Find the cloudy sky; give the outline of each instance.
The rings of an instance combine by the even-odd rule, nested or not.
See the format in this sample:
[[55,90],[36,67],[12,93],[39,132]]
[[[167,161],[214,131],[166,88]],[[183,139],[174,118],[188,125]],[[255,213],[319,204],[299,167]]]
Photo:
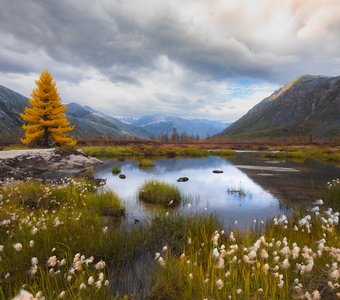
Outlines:
[[0,83],[29,97],[35,81],[42,69],[48,68],[53,74],[63,101],[88,105],[113,115],[135,116],[159,112],[195,118],[206,118],[233,121],[240,117],[253,106],[289,80],[302,74],[340,75],[340,0],[332,0],[142,0],[0,0]]

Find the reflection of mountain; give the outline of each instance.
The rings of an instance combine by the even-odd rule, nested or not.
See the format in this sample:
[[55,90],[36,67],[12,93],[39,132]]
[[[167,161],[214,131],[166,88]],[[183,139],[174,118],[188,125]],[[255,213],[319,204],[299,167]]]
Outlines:
[[[339,174],[339,168],[316,161],[308,160],[303,163],[285,162],[280,162],[276,164],[270,163],[266,163],[267,160],[258,156],[251,155],[249,154],[241,154],[234,157],[230,158],[230,162],[236,165],[250,165],[269,166],[286,167],[298,169],[300,172],[271,172],[258,170],[244,169],[239,169],[243,172],[256,183],[280,199],[289,203],[309,203],[317,199],[326,188],[326,183],[335,177]],[[275,176],[260,176],[261,173],[273,174]]]
[[154,171],[160,174],[167,172],[177,172],[190,169],[193,170],[193,169],[198,171],[207,169],[208,168],[221,168],[221,165],[230,164],[225,160],[215,156],[209,156],[211,157],[201,158],[198,159],[196,158],[170,159],[163,160],[159,160],[156,167]]

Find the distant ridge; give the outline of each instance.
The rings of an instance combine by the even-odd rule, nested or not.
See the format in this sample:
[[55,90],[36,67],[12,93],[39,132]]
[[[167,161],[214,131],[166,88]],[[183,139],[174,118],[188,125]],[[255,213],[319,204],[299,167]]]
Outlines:
[[340,137],[340,76],[334,77],[303,75],[293,80],[274,93],[257,104],[242,117],[221,133],[216,137],[223,137],[243,139],[281,137],[306,137],[322,139],[325,138]]
[[[199,119],[188,119],[160,114],[138,118],[133,118],[121,117],[121,120],[98,111],[88,106],[83,106],[76,103],[69,103],[66,115],[75,128],[72,133],[78,138],[97,138],[101,137],[106,138],[139,137],[139,138],[154,137],[158,137],[166,135],[170,136],[175,127],[179,135],[184,134],[188,136],[196,136],[203,137],[216,134],[225,128],[226,124],[218,121]],[[0,85],[0,143],[16,143],[20,142],[20,138],[23,134],[21,127],[23,123],[20,115],[29,102],[28,98],[6,87]]]
[[222,131],[230,123],[224,123],[219,121],[203,119],[190,119],[181,117],[165,115],[166,114],[152,114],[154,115],[149,115],[139,118],[127,120],[131,124],[135,126],[143,129],[150,134],[149,136],[159,137],[164,136],[172,136],[173,131],[175,127],[177,132],[180,135],[195,136],[193,137],[205,138],[209,136],[214,135]]
[[[78,137],[84,137],[88,138],[93,137],[109,137],[113,138],[130,137],[144,137],[148,135],[142,130],[137,129],[132,126],[123,123],[117,120],[99,112],[89,107],[84,107],[75,103],[69,103],[66,114],[68,118],[75,127],[75,130],[71,133]],[[18,143],[23,133],[21,127],[23,123],[20,114],[28,104],[29,99],[12,90],[0,85],[0,143]]]

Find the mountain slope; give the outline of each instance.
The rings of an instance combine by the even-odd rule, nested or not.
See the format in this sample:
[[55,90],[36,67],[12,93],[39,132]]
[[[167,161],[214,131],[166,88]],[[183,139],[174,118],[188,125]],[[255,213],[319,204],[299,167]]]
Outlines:
[[[71,133],[78,137],[124,137],[147,136],[144,131],[129,125],[123,123],[111,117],[96,111],[89,107],[83,107],[75,103],[68,104],[68,109],[66,113],[67,117],[75,127],[75,130]],[[0,85],[0,143],[15,143],[20,141],[20,137],[24,134],[21,128],[23,122],[20,115],[28,104],[28,98],[25,97],[5,87]]]
[[180,135],[185,134],[189,136],[199,136],[200,138],[204,138],[210,135],[214,135],[222,130],[226,127],[226,124],[221,122],[217,121],[202,119],[187,119],[179,117],[169,116],[162,114],[155,114],[153,115],[145,116],[135,120],[129,120],[134,126],[142,128],[149,133],[149,136],[153,136],[158,137],[166,135],[168,136],[172,134],[174,127]]
[[0,142],[5,142],[13,140],[14,142],[18,142],[22,133],[21,127],[22,123],[19,113],[24,111],[24,109],[28,102],[27,98],[1,85],[0,86]]
[[118,120],[100,112],[93,109],[91,107],[85,106],[84,107],[78,104],[74,103],[68,104],[67,116],[71,123],[75,125],[74,134],[79,137],[93,137],[97,136],[112,137],[143,137],[147,136],[147,133],[140,129],[128,124],[123,123]]
[[311,136],[321,138],[336,136],[340,136],[340,77],[327,77],[306,75],[297,78],[290,82],[267,98],[263,100],[237,121],[217,136],[222,137],[253,138],[281,136],[281,137],[304,136]]

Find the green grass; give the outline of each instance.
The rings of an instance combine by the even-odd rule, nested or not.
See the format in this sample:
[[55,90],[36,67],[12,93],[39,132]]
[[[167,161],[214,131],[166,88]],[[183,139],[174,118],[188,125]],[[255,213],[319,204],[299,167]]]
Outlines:
[[237,153],[233,150],[229,149],[217,149],[219,150],[214,150],[210,151],[210,154],[219,156],[223,157],[227,157],[235,155]]
[[[159,273],[155,274],[151,295],[151,299],[231,299],[274,299],[292,299],[304,296],[307,292],[311,294],[317,290],[321,293],[321,299],[335,299],[336,290],[330,287],[328,282],[335,284],[340,281],[331,276],[333,270],[337,270],[336,264],[340,250],[339,227],[333,224],[326,227],[319,217],[327,217],[330,215],[321,209],[320,216],[311,213],[311,219],[308,223],[309,228],[305,225],[298,225],[303,216],[297,213],[287,220],[287,224],[277,224],[273,222],[268,222],[263,230],[256,228],[241,232],[234,230],[232,238],[229,232],[224,232],[216,228],[216,232],[207,231],[195,236],[195,240],[183,246],[180,252],[181,256],[169,250],[163,257],[165,266],[159,268]],[[296,258],[292,256],[294,244],[301,249]],[[313,265],[310,270],[302,271],[313,260]],[[296,279],[302,284],[301,288],[297,287]],[[250,253],[255,254],[249,262]],[[268,255],[262,255],[263,248]],[[192,236],[192,232],[188,232],[188,237]],[[286,249],[289,249],[289,254],[285,254]],[[270,268],[265,270],[266,263]],[[325,238],[325,243],[319,242]],[[324,249],[324,243],[328,248]]]
[[339,210],[340,208],[340,185],[339,178],[328,183],[328,186],[324,193],[322,194],[321,198],[325,201],[328,206]]
[[[142,298],[140,291],[150,299],[228,299],[229,294],[233,299],[291,299],[318,290],[321,294],[321,299],[334,299],[338,288],[330,289],[329,283],[340,284],[339,280],[332,277],[334,263],[338,261],[340,252],[339,225],[324,223],[323,219],[335,218],[334,212],[326,211],[321,207],[319,213],[298,211],[284,222],[270,220],[264,225],[258,224],[255,228],[242,231],[233,228],[233,239],[230,235],[230,230],[223,232],[221,223],[210,215],[194,216],[184,216],[159,212],[149,221],[127,227],[121,225],[117,214],[123,207],[116,195],[98,188],[90,181],[74,179],[55,184],[32,181],[8,186],[0,190],[0,245],[5,246],[0,253],[0,299],[12,299],[23,287],[34,296],[40,291],[46,299],[59,299],[60,292],[65,291],[65,299],[115,299],[128,298],[130,293],[134,293],[136,298]],[[333,181],[322,197],[327,206],[340,200],[338,181]],[[290,268],[282,269],[285,256],[282,252],[285,242],[292,253],[294,242],[301,248],[297,259],[288,254]],[[126,282],[126,294],[118,295],[114,279],[126,272],[132,272],[126,277],[134,280]],[[138,283],[137,291],[131,289],[135,279],[134,266],[140,266],[144,281]],[[302,274],[296,264],[308,266],[308,256],[313,257],[314,265],[311,271]],[[101,289],[87,283],[91,275],[97,283],[100,276],[104,276]],[[245,261],[243,256],[248,255],[257,244],[256,256],[251,263]],[[38,259],[35,276],[30,274],[33,256]],[[53,273],[47,263],[55,254],[57,260]],[[306,226],[298,223],[307,213],[312,217]],[[156,182],[157,191],[167,190],[167,184]],[[157,251],[165,262],[165,267],[161,267],[160,260],[153,260]],[[95,265],[102,260],[107,263],[102,270],[96,270]],[[300,295],[294,286],[296,277],[302,285]],[[278,287],[280,281],[274,273],[283,274],[283,287]],[[222,248],[229,252],[233,244],[239,247],[233,253],[223,253]],[[224,268],[216,268],[219,259],[224,257]],[[18,252],[12,246],[20,242],[23,248]],[[262,248],[268,252],[268,259],[261,256]],[[220,290],[216,283],[220,278],[224,284]],[[263,267],[267,263],[271,266],[266,275]],[[86,289],[79,289],[80,284],[86,284]],[[302,256],[304,246],[310,248]],[[217,249],[219,257],[214,258],[213,254]],[[93,256],[93,263],[88,263],[88,259]],[[104,284],[109,279],[109,288]],[[241,293],[237,295],[237,289],[242,289]],[[236,255],[236,263],[231,262]],[[81,270],[73,270],[77,265]],[[315,253],[309,256],[308,251]]]
[[112,170],[112,174],[117,175],[121,173],[121,169],[118,167],[113,167]]
[[275,150],[278,150],[278,152],[268,152],[264,154],[265,157],[269,157],[279,159],[299,159],[301,160],[309,158],[338,162],[340,161],[340,153],[338,148],[320,147],[308,146],[302,147],[296,146],[275,147]]
[[143,159],[141,160],[140,160],[138,164],[140,166],[138,167],[145,168],[150,168],[155,166],[155,163],[151,160],[147,159]]
[[169,207],[176,206],[181,202],[181,196],[179,190],[175,186],[167,184],[167,183],[154,180],[149,181],[145,182],[138,192],[139,200],[148,203],[159,204],[165,207]]

